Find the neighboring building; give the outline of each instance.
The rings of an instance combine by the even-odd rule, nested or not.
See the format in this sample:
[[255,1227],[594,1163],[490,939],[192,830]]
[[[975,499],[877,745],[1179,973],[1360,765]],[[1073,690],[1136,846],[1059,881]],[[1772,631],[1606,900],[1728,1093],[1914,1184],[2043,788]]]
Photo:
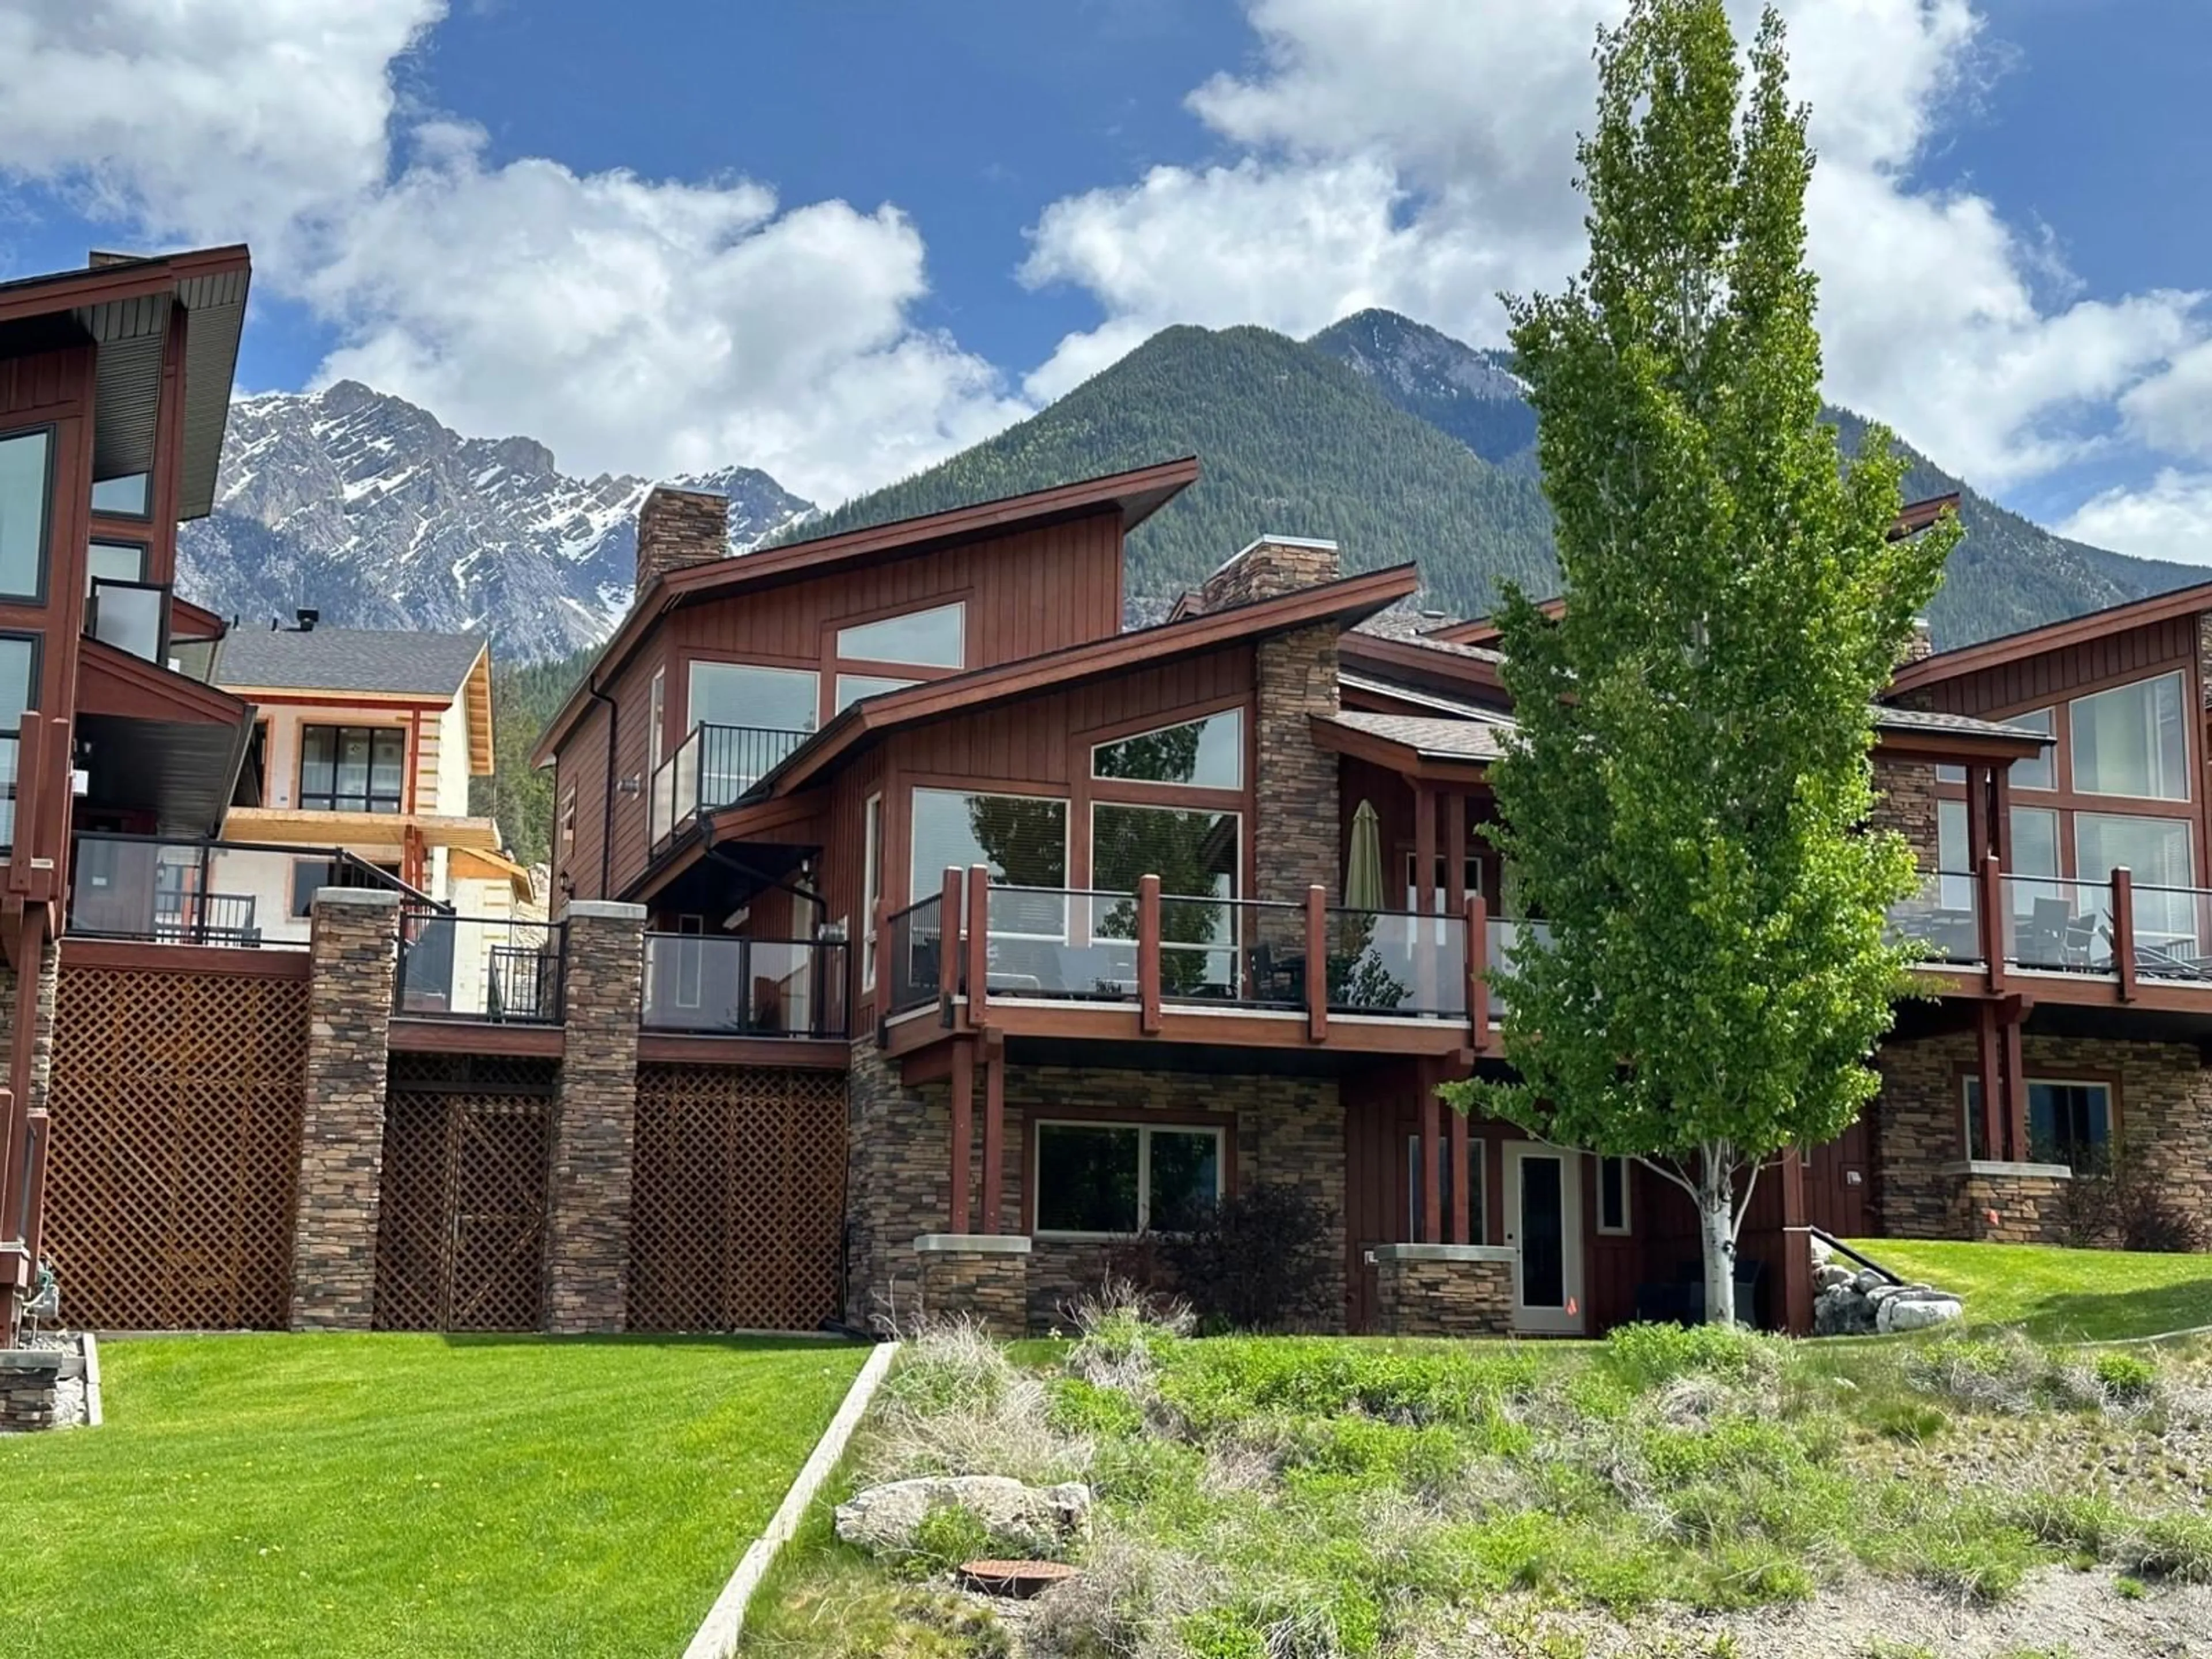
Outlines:
[[86,269],[0,283],[0,1046],[6,1065],[0,1111],[0,1341],[12,1333],[15,1306],[31,1278],[39,1236],[59,938],[68,893],[86,877],[76,862],[76,833],[138,826],[189,837],[213,834],[240,791],[251,726],[246,703],[181,668],[204,659],[222,622],[173,595],[177,523],[210,512],[251,270],[246,249],[232,246],[144,259],[95,254]]

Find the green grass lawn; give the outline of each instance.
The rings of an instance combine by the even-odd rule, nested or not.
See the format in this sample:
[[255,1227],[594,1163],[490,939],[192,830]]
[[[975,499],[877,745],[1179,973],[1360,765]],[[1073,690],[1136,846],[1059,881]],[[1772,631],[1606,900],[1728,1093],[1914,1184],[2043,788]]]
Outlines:
[[801,1340],[246,1335],[117,1342],[102,1348],[106,1425],[96,1431],[0,1439],[0,1479],[12,1520],[5,1604],[14,1646],[47,1659],[118,1656],[514,1656],[679,1654],[742,1551],[771,1514],[859,1369],[866,1349]]
[[2036,1246],[1885,1240],[1853,1241],[1853,1248],[1910,1279],[1919,1279],[1962,1294],[1967,1321],[1975,1325],[2017,1326],[2041,1340],[2118,1340],[2212,1325],[2212,1255],[2157,1255]]

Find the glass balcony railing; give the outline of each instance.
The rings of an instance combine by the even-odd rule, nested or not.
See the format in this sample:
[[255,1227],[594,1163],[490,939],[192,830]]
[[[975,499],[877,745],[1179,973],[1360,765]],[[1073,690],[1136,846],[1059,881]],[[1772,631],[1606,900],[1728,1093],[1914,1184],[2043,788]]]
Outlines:
[[471,918],[410,909],[401,913],[394,1012],[404,1017],[530,1024],[557,1024],[562,1020],[565,929],[559,924],[495,918]]
[[1983,960],[1979,892],[1975,879],[1962,874],[1942,873],[1926,875],[1915,892],[1888,907],[1884,932],[1893,944],[1911,945],[1926,961],[1978,963]]
[[845,1009],[846,948],[843,943],[767,940],[696,934],[647,933],[645,942],[645,975],[641,1023],[648,1030],[718,1035],[809,1038],[841,1038],[848,1035]]
[[1332,908],[1328,914],[1328,1001],[1331,1012],[1464,1019],[1468,1016],[1468,942],[1464,917]]
[[805,731],[704,724],[694,728],[677,750],[653,772],[648,793],[649,827],[653,848],[659,848],[696,823],[700,814],[714,812],[738,801],[812,734]]

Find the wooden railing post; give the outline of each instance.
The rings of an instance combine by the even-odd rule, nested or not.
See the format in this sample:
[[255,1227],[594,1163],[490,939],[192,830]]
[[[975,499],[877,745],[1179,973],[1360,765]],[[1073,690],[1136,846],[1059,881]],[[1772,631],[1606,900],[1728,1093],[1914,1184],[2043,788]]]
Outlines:
[[1305,999],[1310,1041],[1326,1042],[1328,1026],[1328,945],[1327,888],[1316,883],[1308,887],[1305,905]]
[[1146,873],[1139,879],[1137,898],[1137,971],[1140,1033],[1148,1036],[1158,1035],[1163,1030],[1161,932],[1162,928],[1160,879],[1157,874]]
[[2112,918],[2111,931],[2120,1001],[2134,1001],[2137,992],[2134,908],[2131,870],[2120,866],[2111,872]]
[[960,1021],[957,1001],[961,964],[963,878],[959,868],[949,866],[943,872],[940,889],[940,936],[939,955],[939,991],[941,1022],[949,1028],[957,1028]]
[[1477,1054],[1486,1052],[1490,1040],[1489,989],[1486,975],[1488,966],[1487,912],[1486,901],[1480,893],[1469,893],[1464,903],[1467,988],[1466,1001],[1471,1032],[1471,1047]]
[[1984,953],[1987,988],[1993,994],[2002,992],[2005,982],[2005,896],[2001,862],[1995,854],[1987,854],[1977,867],[1979,883],[1978,925]]
[[988,1005],[989,926],[989,871],[987,866],[976,864],[968,872],[966,896],[967,904],[966,974],[969,1020],[978,1030],[984,1024]]

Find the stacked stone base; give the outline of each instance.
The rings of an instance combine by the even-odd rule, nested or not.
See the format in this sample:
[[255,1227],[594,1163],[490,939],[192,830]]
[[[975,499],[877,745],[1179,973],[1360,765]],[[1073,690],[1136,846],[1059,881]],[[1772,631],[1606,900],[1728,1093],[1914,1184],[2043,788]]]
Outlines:
[[921,1315],[932,1320],[966,1317],[978,1321],[995,1336],[1011,1338],[1024,1334],[1028,1323],[1030,1238],[1016,1235],[934,1234],[915,1238],[914,1247],[919,1263],[919,1300]]
[[2072,1173],[2065,1165],[1978,1162],[1943,1165],[1942,1174],[1953,1183],[1949,1212],[1948,1237],[1977,1242],[2055,1244],[2063,1242],[2065,1191]]
[[0,1350],[0,1433],[30,1432],[79,1426],[91,1420],[88,1406],[94,1377],[87,1347],[91,1339],[73,1340],[68,1347]]
[[1475,1245],[1395,1244],[1378,1248],[1371,1253],[1377,1272],[1376,1322],[1379,1334],[1399,1337],[1460,1337],[1510,1334],[1512,1330],[1514,1252],[1510,1248]]

